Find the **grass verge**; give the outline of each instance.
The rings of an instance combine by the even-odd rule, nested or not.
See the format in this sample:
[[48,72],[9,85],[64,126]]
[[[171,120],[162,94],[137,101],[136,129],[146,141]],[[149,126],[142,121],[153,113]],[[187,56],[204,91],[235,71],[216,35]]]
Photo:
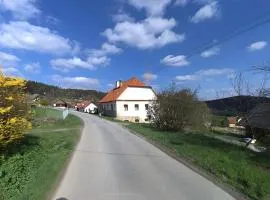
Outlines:
[[0,159],[0,200],[16,200],[25,199],[29,200],[46,199],[51,191],[53,190],[60,173],[71,154],[80,136],[80,131],[82,123],[79,118],[72,115],[70,115],[64,120],[60,120],[61,112],[55,110],[38,108],[34,110],[34,126],[32,131],[26,134],[25,138],[21,145],[13,148],[10,154],[4,159]]
[[240,147],[223,142],[214,138],[211,138],[199,133],[181,133],[163,132],[156,130],[145,124],[130,124],[126,126],[132,130],[148,139],[162,145],[176,153],[176,155],[186,159],[191,163],[202,168],[214,176],[218,182],[229,184],[235,188],[248,196],[252,199],[259,200],[270,200],[270,157],[269,152],[263,153],[255,153]]

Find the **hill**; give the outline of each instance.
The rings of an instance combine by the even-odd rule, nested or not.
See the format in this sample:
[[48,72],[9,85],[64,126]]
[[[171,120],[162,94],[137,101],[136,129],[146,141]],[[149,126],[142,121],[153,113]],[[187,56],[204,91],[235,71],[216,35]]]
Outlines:
[[38,94],[49,101],[50,103],[56,100],[57,99],[62,99],[67,101],[71,103],[73,103],[80,99],[85,100],[92,100],[95,102],[99,101],[105,94],[105,93],[99,91],[93,90],[72,89],[64,89],[59,87],[33,81],[28,81],[26,85],[26,89],[27,93],[32,94]]
[[250,111],[253,108],[258,104],[261,103],[270,103],[270,98],[263,97],[247,96],[233,96],[235,97],[231,97],[214,100],[206,101],[205,102],[211,110],[213,114],[218,115],[229,116],[233,116],[237,114],[237,111],[246,112]]

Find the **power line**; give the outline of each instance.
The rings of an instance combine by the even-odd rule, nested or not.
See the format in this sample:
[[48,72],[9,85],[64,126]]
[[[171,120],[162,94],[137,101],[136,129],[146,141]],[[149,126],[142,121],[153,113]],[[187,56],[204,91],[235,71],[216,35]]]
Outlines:
[[[254,22],[245,26],[241,27],[237,29],[231,33],[223,37],[217,41],[213,42],[213,41],[208,42],[195,49],[191,50],[191,53],[187,54],[186,59],[188,59],[204,51],[220,45],[227,42],[232,39],[238,36],[255,29],[266,24],[270,22],[270,13],[267,13],[267,14],[257,18]],[[154,73],[157,74],[164,70],[168,70],[170,68],[163,68],[158,71]]]

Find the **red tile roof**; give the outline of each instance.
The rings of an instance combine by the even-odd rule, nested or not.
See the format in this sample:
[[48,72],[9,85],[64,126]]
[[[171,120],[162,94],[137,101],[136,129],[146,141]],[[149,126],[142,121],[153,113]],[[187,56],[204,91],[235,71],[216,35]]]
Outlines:
[[126,81],[122,82],[121,86],[119,88],[115,88],[113,89],[104,96],[99,102],[100,103],[104,103],[109,102],[116,101],[119,96],[125,91],[127,87],[146,87],[146,85],[142,82],[136,78],[134,77]]
[[82,101],[84,102],[77,103],[76,106],[77,108],[82,109],[86,108],[87,106],[91,104],[91,101]]

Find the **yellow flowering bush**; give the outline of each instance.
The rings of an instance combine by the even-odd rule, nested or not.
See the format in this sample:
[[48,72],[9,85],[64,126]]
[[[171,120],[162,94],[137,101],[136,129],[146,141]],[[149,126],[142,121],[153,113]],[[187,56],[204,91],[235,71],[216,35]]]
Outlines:
[[0,153],[6,149],[10,144],[21,141],[23,139],[25,131],[31,129],[31,125],[30,121],[28,108],[26,100],[25,90],[25,86],[26,82],[22,79],[18,78],[5,77],[0,70]]

